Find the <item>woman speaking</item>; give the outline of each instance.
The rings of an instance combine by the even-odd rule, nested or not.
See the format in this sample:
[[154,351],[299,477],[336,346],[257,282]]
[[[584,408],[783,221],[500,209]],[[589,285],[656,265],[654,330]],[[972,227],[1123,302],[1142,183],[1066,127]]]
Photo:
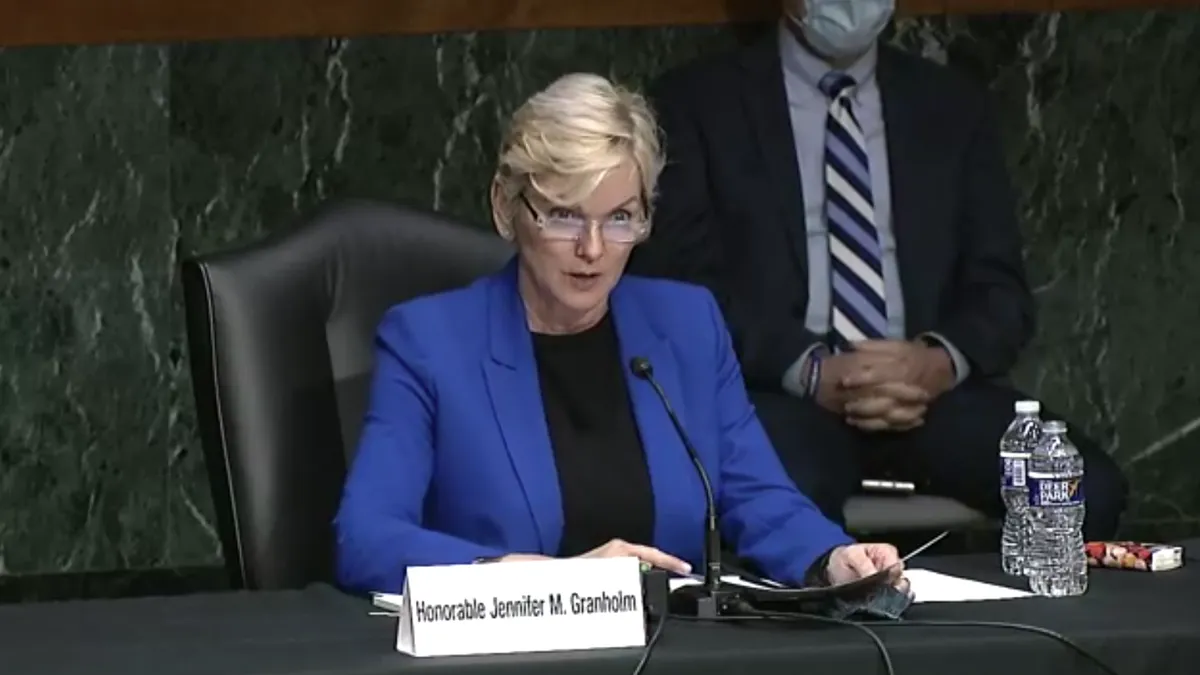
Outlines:
[[786,476],[747,398],[739,367],[718,306],[707,289],[673,282],[622,275],[633,247],[650,235],[655,186],[663,161],[655,118],[643,99],[597,75],[572,73],[531,98],[515,113],[502,146],[490,194],[494,226],[518,251],[506,269],[465,288],[404,302],[387,312],[378,328],[376,362],[369,410],[335,523],[338,580],[348,590],[399,592],[408,567],[563,557],[628,556],[682,574],[703,559],[705,492],[671,420],[651,385],[628,368],[633,359],[651,366],[709,474],[725,541],[772,578],[790,583],[847,581],[899,562],[893,546],[855,543],[817,510]]

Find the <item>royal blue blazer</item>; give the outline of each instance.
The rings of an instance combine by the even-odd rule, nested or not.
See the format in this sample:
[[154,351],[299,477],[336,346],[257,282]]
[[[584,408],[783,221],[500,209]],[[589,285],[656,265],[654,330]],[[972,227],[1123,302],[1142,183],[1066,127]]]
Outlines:
[[[563,527],[561,495],[541,397],[531,335],[517,288],[515,263],[465,288],[409,301],[389,309],[377,330],[375,370],[364,427],[335,521],[337,579],[348,590],[400,592],[408,567],[468,563],[480,558],[515,553],[557,554]],[[678,282],[624,276],[609,298],[624,364],[637,355],[648,359],[711,477],[724,539],[776,580],[799,583],[815,560],[828,550],[851,541],[841,528],[825,518],[786,475],[750,404],[722,314],[708,290]],[[662,405],[649,383],[625,372],[634,413],[643,443],[655,501],[654,540],[646,543],[690,562],[697,571],[702,565],[705,503],[702,485]]]

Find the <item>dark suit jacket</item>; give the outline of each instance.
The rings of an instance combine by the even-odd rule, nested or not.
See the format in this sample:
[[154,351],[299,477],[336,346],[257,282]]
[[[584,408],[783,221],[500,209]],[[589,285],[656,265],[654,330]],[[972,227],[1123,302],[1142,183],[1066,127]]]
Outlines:
[[[729,323],[748,384],[754,389],[779,390],[784,371],[815,341],[826,339],[804,329],[808,282],[803,198],[775,31],[769,37],[740,52],[685,66],[662,77],[650,93],[666,137],[668,162],[661,179],[652,235],[630,262],[635,273],[671,277],[704,284],[716,294]],[[998,377],[1009,370],[1034,330],[1035,306],[1025,278],[1013,193],[985,91],[941,65],[883,46],[877,66],[889,152],[894,227],[909,337],[932,330],[949,339],[969,360],[973,377]]]

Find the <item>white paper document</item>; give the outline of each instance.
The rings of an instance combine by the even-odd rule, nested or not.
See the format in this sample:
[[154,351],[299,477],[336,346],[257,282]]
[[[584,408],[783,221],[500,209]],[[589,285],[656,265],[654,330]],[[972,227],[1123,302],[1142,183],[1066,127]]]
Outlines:
[[910,583],[915,603],[964,602],[1010,599],[1032,597],[1032,592],[981,582],[922,569],[907,569],[904,574]]
[[[682,577],[674,577],[669,580],[669,590],[673,592],[679,588],[694,585],[699,585],[703,583],[703,576],[694,574]],[[725,575],[721,577],[721,581],[732,586],[755,589],[769,589],[773,587],[766,585],[752,582],[735,575]],[[775,586],[778,588],[782,586]]]
[[[908,569],[903,574],[909,581],[914,594],[914,602],[921,603],[970,602],[975,601],[1000,600],[1032,597],[1032,592],[981,582],[922,569]],[[722,582],[730,585],[762,589],[771,587],[754,583],[737,576],[722,576]],[[671,579],[669,583],[671,592],[681,587],[701,583],[702,577],[694,576]]]

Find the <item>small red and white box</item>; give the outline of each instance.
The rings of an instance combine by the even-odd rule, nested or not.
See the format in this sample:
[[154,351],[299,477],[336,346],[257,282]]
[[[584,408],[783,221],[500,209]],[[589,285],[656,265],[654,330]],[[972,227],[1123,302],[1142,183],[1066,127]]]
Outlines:
[[1088,566],[1128,570],[1158,572],[1173,570],[1182,567],[1184,563],[1184,551],[1182,546],[1174,545],[1121,541],[1123,542],[1088,542],[1085,547]]

